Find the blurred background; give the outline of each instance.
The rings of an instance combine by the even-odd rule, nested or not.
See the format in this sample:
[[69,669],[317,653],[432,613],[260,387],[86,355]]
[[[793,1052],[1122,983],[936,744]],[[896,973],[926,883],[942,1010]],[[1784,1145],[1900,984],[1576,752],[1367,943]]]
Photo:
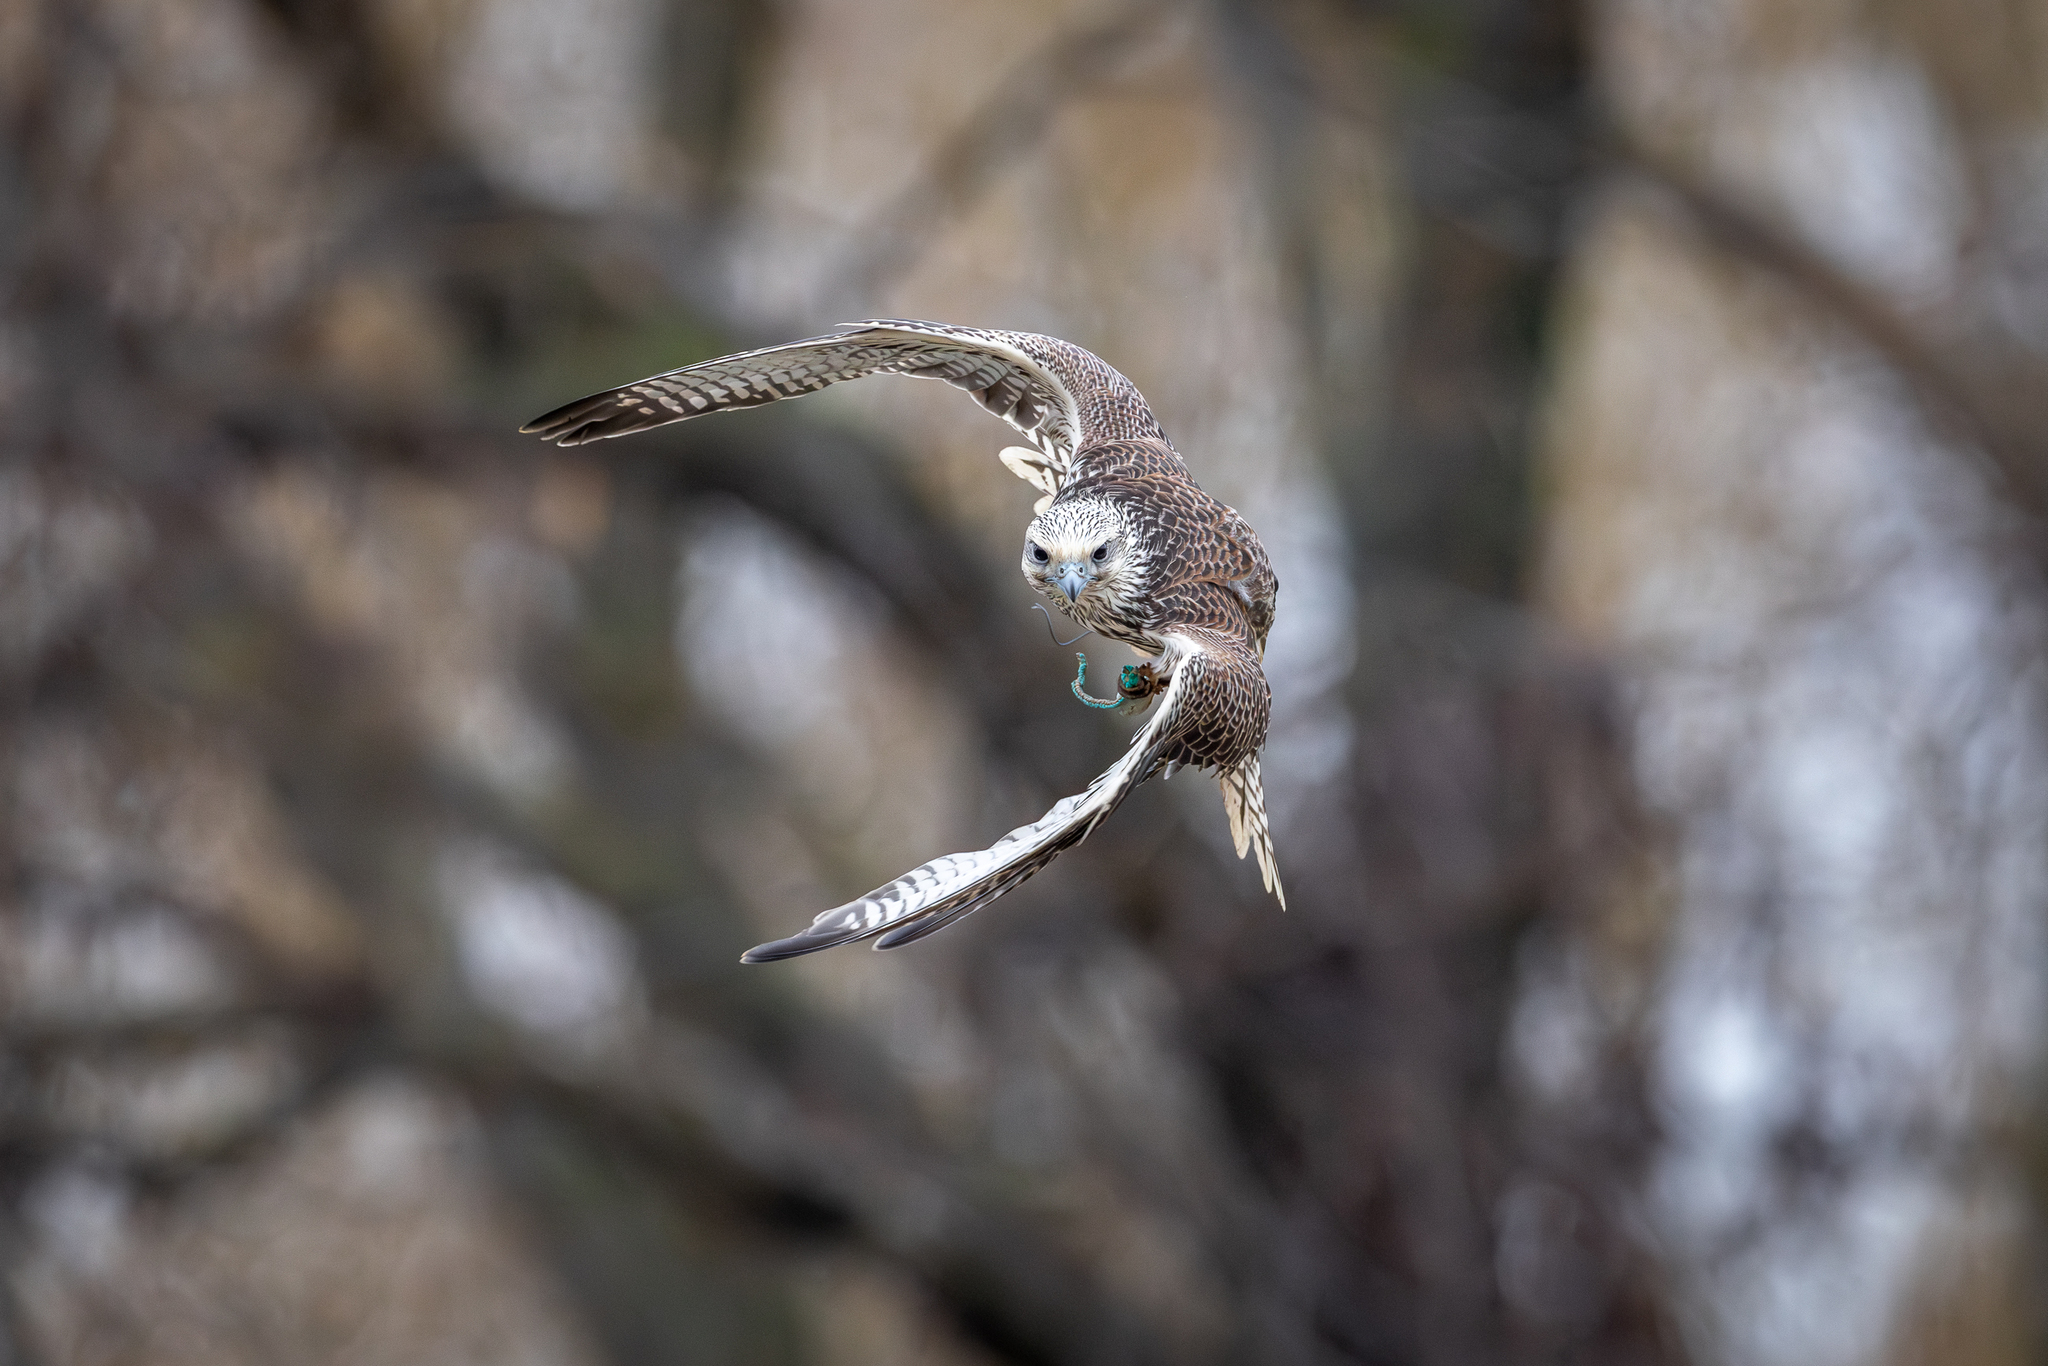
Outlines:
[[[1822,1366],[2043,1360],[2044,971],[2048,971],[2048,0],[4,0],[0,49],[0,1363],[942,1366],[1162,1363],[1591,1363]],[[1211,778],[1148,785],[1082,848],[990,910],[915,948],[741,969],[737,954],[934,855],[982,845],[1082,785],[1120,751],[1132,723],[1079,708],[1014,563],[1034,493],[992,459],[1011,433],[946,386],[892,379],[567,453],[513,435],[520,421],[598,387],[878,314],[1054,333],[1096,350],[1144,389],[1199,480],[1259,527],[1282,583],[1267,780],[1290,911],[1233,857]]]

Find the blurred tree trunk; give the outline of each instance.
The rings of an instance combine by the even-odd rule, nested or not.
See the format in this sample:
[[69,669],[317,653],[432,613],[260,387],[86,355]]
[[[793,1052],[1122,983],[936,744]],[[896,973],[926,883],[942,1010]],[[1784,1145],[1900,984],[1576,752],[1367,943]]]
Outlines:
[[[2038,1356],[2032,1095],[2041,1057],[2048,751],[2039,521],[2048,280],[2041,272],[2044,7],[2029,3],[1863,9],[1617,0],[1600,8],[1596,42],[1623,163],[1588,209],[1572,267],[1550,423],[1544,597],[1570,632],[1630,678],[1639,776],[1671,839],[1654,882],[1557,946],[1525,1005],[1561,1037],[1626,1037],[1645,1059],[1664,1137],[1643,1190],[1695,1353],[1725,1363],[2009,1362]],[[1547,1088],[1570,1104],[1572,1070],[1553,1058]]]

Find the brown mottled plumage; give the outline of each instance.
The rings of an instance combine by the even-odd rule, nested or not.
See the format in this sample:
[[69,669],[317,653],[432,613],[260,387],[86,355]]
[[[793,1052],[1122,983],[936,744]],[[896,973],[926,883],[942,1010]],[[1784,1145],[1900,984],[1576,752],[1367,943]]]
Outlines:
[[1260,540],[1240,516],[1197,487],[1135,386],[1093,354],[1053,337],[889,320],[855,324],[842,333],[705,362],[576,401],[522,428],[566,446],[616,436],[717,410],[758,405],[878,372],[929,376],[965,389],[1033,443],[1001,452],[1004,465],[1043,492],[1028,532],[1022,568],[1034,587],[1082,624],[1153,656],[1136,691],[1125,689],[1126,708],[1158,707],[1123,757],[1085,789],[981,852],[943,856],[817,919],[799,935],[750,950],[746,961],[770,961],[876,936],[877,949],[910,943],[999,897],[1081,841],[1143,780],[1182,765],[1217,769],[1237,853],[1255,852],[1265,885],[1283,901],[1267,823],[1258,764],[1271,710],[1261,659],[1275,612],[1276,582]]

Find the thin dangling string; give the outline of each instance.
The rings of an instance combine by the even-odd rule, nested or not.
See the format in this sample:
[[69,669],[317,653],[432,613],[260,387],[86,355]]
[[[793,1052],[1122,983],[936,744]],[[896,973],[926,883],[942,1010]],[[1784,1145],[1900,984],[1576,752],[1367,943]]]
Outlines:
[[1068,646],[1094,632],[1092,627],[1068,641],[1059,641],[1048,611],[1042,604],[1032,604],[1032,609],[1040,611],[1045,617],[1049,635],[1055,644],[1062,647]]

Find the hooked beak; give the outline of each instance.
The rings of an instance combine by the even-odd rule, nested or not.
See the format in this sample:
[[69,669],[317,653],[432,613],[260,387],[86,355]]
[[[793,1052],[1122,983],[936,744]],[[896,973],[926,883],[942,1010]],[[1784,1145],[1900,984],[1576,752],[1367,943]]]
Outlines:
[[1067,598],[1070,603],[1074,602],[1086,586],[1088,577],[1085,569],[1078,562],[1064,562],[1058,566],[1054,581]]

